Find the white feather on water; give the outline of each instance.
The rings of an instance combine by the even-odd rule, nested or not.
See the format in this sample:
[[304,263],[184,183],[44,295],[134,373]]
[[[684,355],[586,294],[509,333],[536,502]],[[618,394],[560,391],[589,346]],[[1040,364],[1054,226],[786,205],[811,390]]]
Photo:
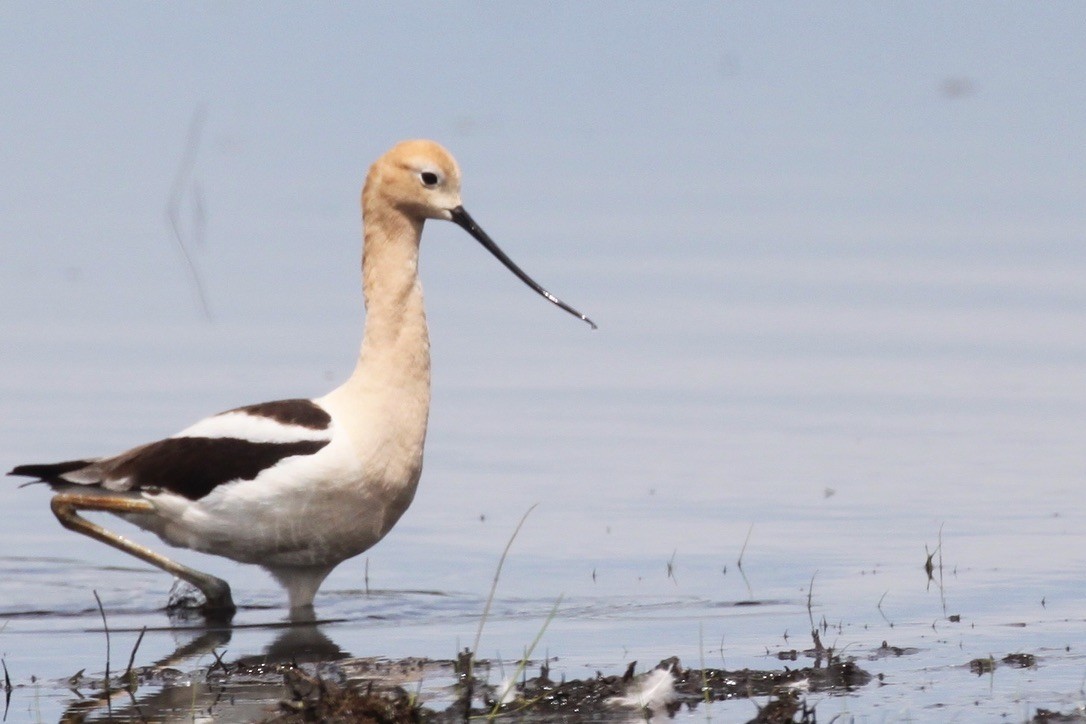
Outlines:
[[674,687],[675,677],[671,670],[658,668],[634,679],[630,684],[624,696],[610,698],[605,701],[609,705],[627,707],[633,707],[643,712],[647,710],[653,714],[662,709],[676,698]]

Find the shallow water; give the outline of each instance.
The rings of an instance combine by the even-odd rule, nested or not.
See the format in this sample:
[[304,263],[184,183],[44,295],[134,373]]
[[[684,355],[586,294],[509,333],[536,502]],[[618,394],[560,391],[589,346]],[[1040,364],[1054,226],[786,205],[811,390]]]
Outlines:
[[[473,642],[499,556],[522,514],[537,502],[507,559],[478,653],[511,668],[563,597],[532,658],[551,657],[552,676],[585,677],[678,656],[686,667],[802,667],[812,631],[880,679],[853,691],[809,695],[823,721],[1023,721],[1041,707],[1068,712],[1086,705],[1086,229],[1082,6],[825,4],[808,10],[722,2],[660,13],[654,5],[585,4],[582,19],[508,5],[420,6],[393,17],[342,4],[258,12],[244,5],[147,5],[93,15],[55,4],[0,4],[3,165],[0,187],[0,468],[119,451],[238,404],[322,393],[351,371],[359,335],[357,193],[367,164],[392,141],[413,134],[439,137],[460,159],[470,212],[526,271],[600,324],[598,333],[535,298],[452,224],[429,224],[421,260],[433,341],[434,394],[425,471],[416,501],[386,541],[332,573],[317,600],[318,626],[284,630],[283,594],[263,572],[180,551],[179,560],[229,579],[242,609],[229,632],[172,622],[163,611],[171,581],[111,550],[62,530],[49,512],[47,489],[0,484],[0,654],[13,682],[7,721],[52,721],[91,693],[107,666],[97,591],[111,628],[109,670],[122,671],[143,627],[135,667],[181,657],[136,692],[147,712],[172,698],[172,718],[256,719],[286,693],[270,677],[202,688],[216,662],[316,648],[331,656],[449,660]],[[179,191],[183,235],[202,278],[214,321],[205,321],[162,212]],[[425,667],[420,691],[436,707],[450,698],[448,666]],[[1036,666],[973,674],[970,660],[1031,653]],[[178,178],[193,118],[206,120],[193,166]],[[754,702],[713,703],[714,721],[746,720]]]
[[[933,294],[927,259],[900,263],[882,296],[926,298],[908,312],[878,300],[789,302],[752,285],[742,300],[726,281],[677,296],[665,325],[650,293],[618,294],[615,280],[595,334],[543,306],[519,305],[516,286],[497,284],[459,306],[445,268],[434,271],[435,400],[425,476],[416,503],[385,542],[332,574],[316,603],[325,650],[355,657],[451,659],[473,640],[499,553],[523,512],[538,502],[511,550],[478,652],[513,669],[561,594],[562,601],[534,656],[556,657],[551,672],[571,678],[620,673],[634,659],[643,670],[672,655],[688,666],[771,669],[802,666],[813,619],[830,645],[882,680],[849,693],[810,695],[821,717],[846,712],[860,721],[1026,719],[1039,707],[1067,711],[1084,705],[1086,557],[1082,475],[1086,465],[1086,388],[1080,380],[1086,353],[1086,299],[1062,270],[1022,263],[993,296],[1029,301],[986,303],[965,275]],[[149,434],[165,434],[204,412],[271,396],[317,391],[347,371],[356,323],[341,312],[318,326],[180,323],[163,335],[146,323],[112,328],[8,323],[5,336],[22,352],[4,359],[4,460],[46,460],[131,445]],[[0,493],[5,511],[0,562],[0,648],[14,685],[8,719],[54,720],[81,695],[66,683],[75,672],[101,678],[106,643],[92,591],[100,595],[111,626],[111,670],[122,670],[140,629],[148,626],[135,665],[155,663],[199,637],[195,622],[175,628],[161,611],[170,585],[166,577],[61,530],[48,512],[46,489],[5,487]],[[291,646],[279,589],[260,571],[181,552],[178,557],[231,580],[242,608],[234,630],[211,641],[226,661]],[[856,260],[820,261],[817,280],[795,260],[729,259],[728,267],[803,277],[817,299],[838,286],[864,285]],[[274,705],[282,690],[255,685],[201,703],[226,718],[245,718]],[[449,700],[450,669],[427,668],[420,689],[433,706]],[[1005,665],[978,677],[968,662],[1014,653],[1036,656],[1032,669]],[[710,716],[723,722],[754,715],[751,701],[714,703]],[[216,660],[206,651],[175,664],[180,672],[201,672]],[[139,690],[148,709],[172,686],[152,681]],[[83,352],[77,367],[60,351],[73,345]],[[698,276],[681,265],[666,274]],[[933,551],[934,581],[923,569]],[[600,276],[619,273],[596,260]],[[797,648],[798,662],[777,658]],[[283,339],[302,341],[284,354]]]

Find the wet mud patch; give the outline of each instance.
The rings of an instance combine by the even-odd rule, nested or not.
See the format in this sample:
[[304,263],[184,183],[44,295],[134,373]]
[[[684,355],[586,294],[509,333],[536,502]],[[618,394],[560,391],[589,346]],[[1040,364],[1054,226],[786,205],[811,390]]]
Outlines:
[[806,704],[805,694],[814,692],[845,693],[867,684],[873,677],[851,661],[834,661],[824,666],[777,670],[684,669],[679,659],[672,656],[647,672],[636,674],[636,660],[629,665],[624,674],[606,676],[599,672],[595,678],[557,682],[551,681],[547,665],[542,666],[539,676],[520,683],[508,691],[488,687],[488,708],[460,712],[471,716],[510,715],[536,721],[617,720],[675,714],[682,709],[692,710],[708,702],[758,697],[770,697],[754,722],[814,721],[813,709]]
[[423,708],[415,697],[399,686],[383,686],[371,681],[365,686],[351,686],[329,681],[299,669],[291,669],[283,676],[290,695],[279,703],[280,713],[267,718],[264,722],[288,724],[307,722],[421,722],[432,718],[429,711]]
[[282,662],[246,657],[231,662],[216,654],[214,664],[191,672],[160,665],[131,669],[109,679],[78,674],[66,683],[77,699],[64,712],[60,721],[151,721],[209,717],[226,721],[297,722],[459,722],[491,716],[533,722],[612,721],[672,716],[684,709],[691,711],[714,701],[765,697],[753,722],[815,722],[814,708],[805,699],[809,693],[847,693],[870,682],[873,677],[852,661],[835,660],[823,666],[773,670],[736,670],[684,668],[678,658],[666,659],[650,670],[638,672],[635,661],[623,673],[560,681],[551,680],[549,662],[532,663],[539,675],[494,684],[488,680],[500,667],[498,662],[474,661],[467,651],[454,660],[351,658],[336,661]]
[[1067,723],[1075,722],[1079,723],[1086,722],[1086,713],[1078,712],[1063,713],[1042,708],[1039,709],[1031,720],[1031,724],[1035,724],[1054,723],[1058,722]]
[[1035,655],[1026,653],[1011,653],[998,660],[993,656],[972,659],[968,664],[969,669],[978,676],[994,672],[998,666],[1003,665],[1013,668],[1024,669],[1037,667],[1037,659]]
[[[844,693],[869,683],[872,677],[852,661],[836,661],[824,667],[765,671],[761,670],[684,669],[677,658],[666,659],[647,672],[635,673],[637,662],[632,662],[623,674],[557,682],[550,678],[548,664],[542,663],[538,676],[515,683],[505,682],[496,686],[477,681],[468,671],[471,656],[463,655],[452,665],[456,674],[456,699],[440,711],[425,705],[402,686],[383,678],[345,681],[344,675],[334,681],[293,668],[283,675],[290,696],[279,703],[280,712],[264,720],[270,722],[350,721],[381,722],[462,722],[493,717],[538,722],[593,721],[623,721],[661,716],[671,717],[683,709],[692,711],[708,702],[767,696],[752,723],[816,722],[814,708],[806,702],[808,692]],[[438,662],[403,661],[385,664],[387,671],[423,669]],[[349,670],[358,664],[344,663]],[[477,662],[476,668],[489,662]]]

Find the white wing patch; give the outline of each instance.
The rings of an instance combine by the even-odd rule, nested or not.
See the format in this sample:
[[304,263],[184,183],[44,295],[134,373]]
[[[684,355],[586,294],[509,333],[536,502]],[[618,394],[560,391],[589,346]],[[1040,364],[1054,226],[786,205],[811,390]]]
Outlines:
[[65,481],[82,485],[96,485],[102,482],[102,473],[101,466],[97,464],[97,461],[91,461],[86,466],[60,475],[59,477]]
[[331,426],[321,429],[284,423],[268,417],[253,415],[243,411],[230,411],[206,418],[170,437],[233,438],[258,443],[285,443],[303,441],[329,441],[333,435]]

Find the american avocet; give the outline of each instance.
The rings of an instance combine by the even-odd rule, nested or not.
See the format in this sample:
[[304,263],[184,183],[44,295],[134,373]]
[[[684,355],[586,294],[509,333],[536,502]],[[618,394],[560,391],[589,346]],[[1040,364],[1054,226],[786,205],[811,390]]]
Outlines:
[[234,610],[229,585],[221,579],[186,567],[79,516],[79,510],[108,511],[158,535],[166,543],[265,567],[287,590],[291,609],[308,609],[324,579],[336,565],[370,548],[390,530],[413,500],[421,472],[430,398],[430,355],[422,292],[417,271],[420,240],[426,219],[449,220],[461,226],[525,283],[548,300],[595,327],[588,318],[542,288],[505,255],[461,205],[459,168],[450,154],[436,142],[419,140],[399,143],[371,166],[361,195],[364,232],[362,272],[366,322],[357,366],[346,382],[321,398],[275,401],[234,409],[204,419],[174,435],[113,456],[17,467],[9,474],[35,477],[57,490],[50,506],[62,525],[131,554],[194,585],[204,593],[208,610]]

